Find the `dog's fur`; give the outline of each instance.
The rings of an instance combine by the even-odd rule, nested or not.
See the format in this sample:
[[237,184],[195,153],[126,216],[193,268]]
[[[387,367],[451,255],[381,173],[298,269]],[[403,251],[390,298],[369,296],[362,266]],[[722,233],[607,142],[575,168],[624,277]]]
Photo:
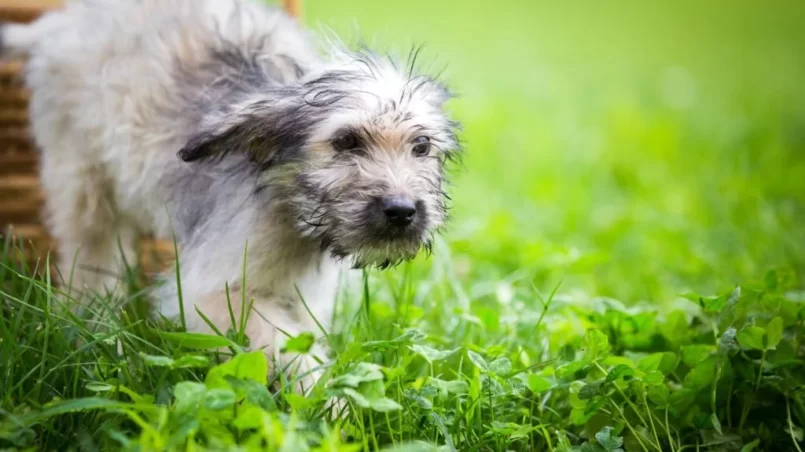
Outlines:
[[[415,256],[446,220],[443,163],[457,152],[456,125],[443,111],[449,92],[434,79],[413,73],[413,61],[402,64],[366,51],[353,52],[333,45],[321,57],[308,35],[282,12],[245,0],[79,0],[28,25],[3,26],[4,55],[29,55],[26,80],[32,91],[30,113],[35,141],[42,153],[41,179],[46,195],[47,225],[59,242],[62,272],[75,266],[74,287],[95,290],[116,288],[123,260],[135,262],[135,242],[143,232],[179,242],[182,291],[188,330],[209,331],[197,308],[224,332],[231,324],[225,293],[227,283],[238,319],[245,253],[247,296],[255,300],[246,331],[253,347],[262,347],[281,364],[289,361],[280,352],[285,335],[317,330],[299,294],[319,321],[329,321],[341,264],[386,266]],[[417,216],[405,230],[390,229],[377,203],[396,195],[416,200]],[[160,312],[171,319],[179,315],[176,280],[168,275],[154,295]],[[303,357],[303,366],[313,368],[312,358]],[[415,145],[429,138],[430,148]]]

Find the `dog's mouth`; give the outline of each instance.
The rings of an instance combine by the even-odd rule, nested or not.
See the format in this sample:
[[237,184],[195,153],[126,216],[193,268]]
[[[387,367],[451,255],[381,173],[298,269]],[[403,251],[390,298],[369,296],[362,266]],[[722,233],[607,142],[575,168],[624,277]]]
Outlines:
[[397,245],[406,247],[421,243],[423,234],[423,228],[416,225],[412,225],[402,228],[385,226],[378,228],[374,228],[368,235],[370,240],[380,246],[393,246]]
[[359,268],[376,267],[380,269],[396,266],[403,262],[412,260],[424,250],[429,252],[430,248],[430,241],[398,241],[393,242],[386,242],[381,245],[364,247],[351,254],[352,264],[353,268]]
[[354,268],[377,267],[381,269],[397,265],[414,258],[424,250],[430,251],[430,241],[423,229],[413,227],[400,230],[391,230],[368,227],[355,229],[349,237],[339,236],[325,237],[322,241],[322,248],[328,250],[333,257],[350,261]]
[[322,248],[329,250],[334,257],[345,258],[351,256],[356,266],[363,267],[376,265],[385,266],[412,259],[423,249],[429,249],[431,240],[426,240],[422,231],[412,229],[403,231],[386,231],[366,230],[362,232],[356,232],[353,236],[355,241],[327,237],[322,239]]
[[429,251],[432,234],[429,230],[429,218],[425,206],[421,204],[417,206],[417,214],[408,221],[391,218],[373,203],[366,203],[351,215],[342,215],[352,209],[320,209],[327,214],[318,216],[314,225],[311,220],[300,222],[308,236],[319,240],[322,251],[328,252],[335,258],[350,261],[355,268],[375,267],[386,268],[414,258],[423,251]]

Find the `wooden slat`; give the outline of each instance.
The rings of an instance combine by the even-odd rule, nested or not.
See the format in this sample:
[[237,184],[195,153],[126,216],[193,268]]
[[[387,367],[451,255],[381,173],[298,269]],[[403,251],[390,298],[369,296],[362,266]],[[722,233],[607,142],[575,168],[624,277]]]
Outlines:
[[[23,203],[28,203],[31,209],[39,209],[43,204],[45,197],[44,192],[37,186],[36,188],[29,190],[24,190],[13,188],[0,189],[0,205],[5,206],[10,206],[12,202],[16,206]],[[0,214],[1,216],[3,211],[0,207]],[[17,210],[22,207],[16,207]]]
[[6,225],[41,224],[41,211],[44,199],[36,173],[30,174],[13,174],[0,177],[0,225],[4,230]]
[[27,126],[16,126],[12,127],[6,127],[0,128],[0,143],[4,146],[11,144],[26,146],[30,146],[31,135]]
[[284,0],[284,8],[287,13],[291,16],[301,20],[302,9],[301,0]]
[[40,187],[37,175],[35,173],[27,175],[13,174],[0,178],[0,201],[4,202],[8,201],[29,202],[39,204],[44,198],[44,194]]
[[[4,178],[22,174],[37,174],[38,164],[39,157],[37,153],[28,150],[22,151],[0,152],[0,177]],[[1,149],[3,144],[0,144]]]
[[10,231],[12,237],[18,238],[27,241],[31,241],[37,243],[49,243],[53,241],[49,236],[44,226],[38,223],[28,223],[24,224],[17,224],[11,225],[11,228],[5,227],[0,231],[4,234]]
[[0,16],[4,21],[24,23],[32,22],[41,15],[41,9],[21,6],[19,7],[0,7]]
[[0,0],[0,7],[5,8],[31,8],[40,10],[58,8],[64,4],[64,0]]
[[163,255],[173,255],[174,252],[173,243],[169,241],[163,240],[158,240],[148,239],[143,241],[143,250],[148,252],[155,253]]
[[[29,237],[43,237],[47,235],[45,228],[40,224],[26,224],[22,225],[16,225],[12,226],[12,236]],[[4,228],[0,232],[4,233],[8,230]]]
[[53,242],[42,225],[38,224],[15,224],[11,228],[5,227],[0,231],[0,237],[10,232],[11,237],[16,240],[21,241],[27,250],[33,251],[37,253],[42,252],[46,252],[53,246]]
[[[49,253],[52,262],[57,262],[58,256],[58,247],[55,241],[51,240],[43,230],[37,225],[25,225],[12,228],[12,236],[16,243],[22,245],[24,256],[19,256],[31,265],[43,261]],[[173,258],[172,243],[162,241],[144,240],[138,250],[140,267],[148,278],[153,278],[161,272],[170,271]],[[1,232],[0,239],[5,235]]]
[[41,204],[32,204],[24,202],[12,200],[0,201],[0,223],[16,225],[36,224],[41,221]]
[[57,8],[63,5],[63,0],[0,0],[0,19],[13,22],[29,22],[34,20],[41,15],[43,11],[51,9]]
[[29,141],[25,142],[0,142],[0,160],[4,155],[19,154],[36,154],[36,149],[33,143]]
[[173,251],[173,243],[169,241],[165,241],[148,239],[141,241],[139,251],[140,265],[145,274],[148,278],[153,278],[161,272],[170,271],[175,255]]
[[22,75],[24,67],[24,62],[21,60],[13,60],[9,61],[4,61],[0,62],[0,80],[6,81],[13,80],[19,80],[19,77]]
[[43,191],[37,187],[36,189],[24,191],[14,189],[0,190],[0,218],[7,208],[14,211],[20,211],[24,205],[28,206],[29,210],[40,210],[44,204],[45,196]]
[[15,192],[39,190],[39,180],[35,174],[17,174],[0,178],[0,192],[9,192],[13,193]]
[[17,197],[7,196],[6,193],[0,193],[0,226],[4,223],[11,224],[29,223],[29,221],[24,221],[18,220],[12,221],[6,219],[19,215],[27,216],[35,214],[35,216],[30,222],[39,224],[41,221],[39,214],[44,207],[44,197],[40,194],[36,192]]
[[17,108],[4,108],[0,105],[0,127],[11,126],[25,126],[28,122],[28,114],[27,109]]
[[6,108],[13,106],[27,111],[27,106],[30,99],[30,92],[28,89],[21,86],[4,86],[0,85],[0,105]]
[[[5,221],[10,224],[31,223],[40,223],[39,214],[44,206],[44,198],[38,191],[30,193],[27,193],[21,196],[9,196],[5,193],[0,193],[0,222]],[[20,216],[33,216],[30,221],[25,221],[18,219],[13,221],[6,219],[13,218],[17,218]]]

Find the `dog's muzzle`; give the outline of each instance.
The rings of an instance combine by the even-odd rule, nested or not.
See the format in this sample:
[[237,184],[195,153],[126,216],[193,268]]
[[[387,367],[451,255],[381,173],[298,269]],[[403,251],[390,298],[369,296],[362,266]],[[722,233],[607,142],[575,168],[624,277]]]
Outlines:
[[372,236],[376,239],[383,242],[411,242],[420,240],[427,220],[427,215],[424,203],[404,195],[393,195],[375,199],[367,208],[368,226],[373,232]]

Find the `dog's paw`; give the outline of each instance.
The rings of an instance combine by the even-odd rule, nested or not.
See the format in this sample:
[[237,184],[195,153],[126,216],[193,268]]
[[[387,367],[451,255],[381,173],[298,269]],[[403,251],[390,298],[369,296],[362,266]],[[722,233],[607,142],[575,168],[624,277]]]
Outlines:
[[347,399],[344,397],[333,396],[326,402],[325,407],[325,411],[330,410],[330,419],[334,421],[348,417],[350,412],[350,407]]
[[[289,375],[293,384],[294,393],[305,396],[310,396],[313,392],[316,386],[327,382],[321,382],[322,377],[325,375],[324,369],[327,364],[321,364],[313,355],[301,355],[294,358],[289,368]],[[349,413],[349,404],[347,398],[343,396],[332,396],[325,402],[325,412],[330,411],[330,419],[333,421],[347,417]]]
[[309,396],[324,373],[319,363],[314,356],[305,354],[288,358],[288,363],[285,368],[285,372],[293,386],[294,392],[300,395]]

